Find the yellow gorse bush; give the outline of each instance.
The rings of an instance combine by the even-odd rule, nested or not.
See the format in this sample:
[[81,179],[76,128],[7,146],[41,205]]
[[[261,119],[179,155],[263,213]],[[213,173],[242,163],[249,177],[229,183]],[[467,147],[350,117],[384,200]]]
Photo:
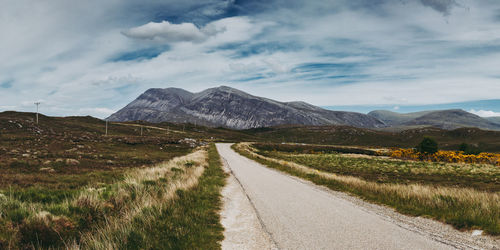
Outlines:
[[408,149],[399,148],[391,150],[390,157],[402,159],[418,160],[439,162],[460,163],[479,163],[496,165],[500,166],[500,154],[496,153],[486,153],[484,152],[476,155],[472,154],[465,154],[461,151],[448,151],[440,150],[433,154],[423,154],[413,149]]

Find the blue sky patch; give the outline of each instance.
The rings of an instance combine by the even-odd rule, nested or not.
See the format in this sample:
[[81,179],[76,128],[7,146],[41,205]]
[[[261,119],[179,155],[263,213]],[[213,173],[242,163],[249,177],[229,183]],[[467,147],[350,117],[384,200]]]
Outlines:
[[153,59],[154,58],[158,56],[164,52],[169,50],[169,46],[161,46],[159,47],[154,47],[136,50],[134,51],[125,52],[117,55],[110,60],[110,61],[115,62],[124,61],[145,60]]
[[7,80],[9,81],[2,82],[0,85],[1,88],[7,89],[12,87],[13,80]]

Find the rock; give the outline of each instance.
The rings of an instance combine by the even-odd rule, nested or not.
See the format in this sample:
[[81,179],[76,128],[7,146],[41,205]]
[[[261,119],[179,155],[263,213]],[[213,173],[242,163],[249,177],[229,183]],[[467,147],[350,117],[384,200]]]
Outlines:
[[115,163],[111,160],[107,160],[106,163],[112,165],[110,164],[114,164]]
[[52,168],[48,167],[46,167],[38,169],[42,172],[45,172],[52,173],[56,171]]
[[77,160],[75,159],[66,159],[66,164],[73,165],[77,165],[81,163]]
[[65,161],[61,158],[58,158],[54,161],[57,162],[62,162]]
[[472,232],[472,236],[481,236],[483,234],[483,230],[473,230]]
[[43,161],[43,165],[47,165],[51,163],[51,162],[52,161],[48,160],[44,162]]
[[26,154],[22,154],[23,157],[30,157],[30,154],[24,153]]

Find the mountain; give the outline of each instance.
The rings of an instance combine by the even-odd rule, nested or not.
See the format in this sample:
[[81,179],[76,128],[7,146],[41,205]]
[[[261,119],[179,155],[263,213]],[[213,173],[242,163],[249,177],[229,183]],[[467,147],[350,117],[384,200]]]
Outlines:
[[394,126],[403,125],[404,123],[412,121],[412,120],[429,113],[434,112],[432,111],[425,111],[409,113],[398,113],[386,110],[376,110],[368,113],[368,115],[372,116],[380,120],[389,126]]
[[465,127],[475,127],[490,130],[500,130],[500,124],[496,123],[491,120],[473,114],[460,109],[453,109],[449,110],[444,110],[426,111],[403,114],[389,111],[381,110],[373,111],[367,114],[382,121],[387,125],[391,127],[404,127],[427,126],[432,126],[448,130]]
[[365,128],[376,128],[385,126],[383,122],[374,117],[359,113],[351,112],[331,111],[303,102],[281,102],[265,98],[254,96],[239,90],[224,86],[211,88],[198,93],[192,93],[182,89],[176,88],[161,89],[157,88],[149,89],[129,104],[106,119],[113,121],[126,121],[141,120],[151,122],[167,122],[182,123],[186,122],[216,127],[224,127],[236,129],[243,129],[290,124],[299,125],[346,125]]
[[490,121],[491,122],[496,123],[494,124],[499,124],[500,126],[500,117],[487,117],[486,119]]

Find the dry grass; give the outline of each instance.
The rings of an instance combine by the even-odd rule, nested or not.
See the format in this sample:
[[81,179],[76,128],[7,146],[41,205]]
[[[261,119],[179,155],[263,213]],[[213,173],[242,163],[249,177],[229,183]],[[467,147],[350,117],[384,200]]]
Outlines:
[[403,184],[379,183],[367,181],[351,176],[344,176],[328,173],[295,163],[263,156],[255,153],[249,143],[241,143],[236,145],[236,149],[250,157],[265,163],[273,163],[281,166],[281,170],[309,179],[319,184],[358,195],[364,198],[395,207],[399,211],[411,214],[428,216],[451,224],[459,228],[469,229],[474,228],[481,228],[492,234],[500,234],[500,195],[496,192],[485,192],[467,188],[459,188],[412,184],[407,185]]
[[150,168],[136,169],[126,172],[124,180],[109,185],[99,186],[91,186],[81,191],[75,196],[58,203],[37,203],[18,200],[10,196],[0,195],[0,226],[9,229],[2,231],[5,235],[0,235],[0,248],[46,248],[97,249],[118,249],[125,242],[132,227],[133,220],[138,217],[148,217],[140,219],[144,222],[152,223],[155,218],[155,213],[143,211],[159,211],[177,196],[177,191],[191,188],[197,185],[199,179],[208,165],[208,158],[207,151],[203,149],[182,157],[178,157]]
[[[72,249],[86,248],[95,249],[118,249],[123,244],[123,240],[126,239],[132,229],[132,220],[146,209],[153,208],[159,212],[165,204],[176,196],[176,190],[193,188],[198,182],[198,179],[202,174],[207,164],[207,152],[200,150],[186,156],[173,159],[172,161],[150,168],[136,170],[128,174],[123,183],[117,186],[116,191],[116,201],[113,203],[123,206],[120,212],[120,216],[105,216],[106,223],[95,230],[82,235],[79,245],[75,242],[72,246]],[[107,204],[97,198],[99,190],[92,192],[83,194],[73,202],[78,203],[84,202],[97,203],[91,205],[103,209]],[[154,182],[160,181],[161,178],[173,180],[165,187],[150,184]],[[143,218],[143,221],[153,222],[155,218],[155,213],[144,214],[149,218]],[[129,203],[124,204],[130,194],[134,194],[138,197]]]

